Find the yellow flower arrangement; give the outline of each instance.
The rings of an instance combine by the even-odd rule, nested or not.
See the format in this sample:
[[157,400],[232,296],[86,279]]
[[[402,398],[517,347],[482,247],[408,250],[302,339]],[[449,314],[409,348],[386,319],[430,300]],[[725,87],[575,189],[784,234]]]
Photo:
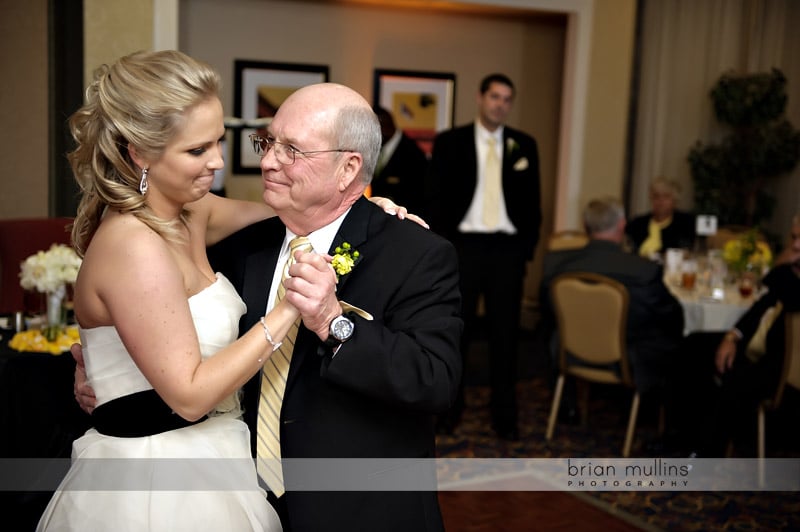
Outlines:
[[16,333],[9,343],[10,347],[18,351],[37,352],[43,352],[55,355],[59,355],[69,350],[70,346],[75,343],[80,343],[78,328],[73,326],[60,329],[58,336],[53,341],[49,341],[42,330],[29,330]]
[[337,279],[344,275],[350,273],[355,263],[360,256],[360,253],[356,250],[347,242],[343,242],[341,245],[336,247],[331,263],[337,275]]
[[725,243],[723,250],[723,258],[732,270],[740,274],[750,267],[755,268],[759,274],[764,269],[770,266],[772,261],[772,253],[767,243],[757,240],[757,234],[755,228],[740,237],[736,239],[732,239]]

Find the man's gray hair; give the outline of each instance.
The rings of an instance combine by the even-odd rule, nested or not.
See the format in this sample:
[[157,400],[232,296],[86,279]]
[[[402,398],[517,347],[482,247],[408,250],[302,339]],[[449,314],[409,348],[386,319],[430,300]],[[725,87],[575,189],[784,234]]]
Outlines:
[[359,152],[363,158],[363,164],[360,177],[365,184],[369,184],[376,166],[381,146],[381,133],[380,124],[377,116],[371,108],[358,106],[345,106],[339,112],[333,124],[333,136],[336,143],[336,148],[350,149]]
[[586,232],[590,235],[607,231],[613,229],[619,221],[625,218],[625,211],[621,202],[615,198],[609,197],[591,200],[584,209],[583,220]]

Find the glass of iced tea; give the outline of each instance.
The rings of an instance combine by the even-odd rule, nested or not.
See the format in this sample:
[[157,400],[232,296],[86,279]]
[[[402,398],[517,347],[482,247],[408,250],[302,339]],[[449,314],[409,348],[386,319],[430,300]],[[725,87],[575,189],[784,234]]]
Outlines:
[[692,258],[685,258],[681,265],[681,286],[685,289],[690,290],[694,289],[697,278],[697,271],[698,269],[696,260]]
[[742,276],[739,282],[739,292],[742,297],[746,298],[751,296],[754,290],[755,286],[755,280],[753,276],[746,273],[742,275]]

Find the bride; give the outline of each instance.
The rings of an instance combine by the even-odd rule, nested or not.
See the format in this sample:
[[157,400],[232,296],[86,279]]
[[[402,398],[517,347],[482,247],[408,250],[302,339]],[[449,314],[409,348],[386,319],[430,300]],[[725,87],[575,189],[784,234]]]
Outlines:
[[[228,280],[211,269],[204,249],[240,228],[275,214],[265,204],[225,199],[209,193],[215,172],[224,166],[219,140],[225,135],[218,75],[209,67],[177,51],[132,54],[97,70],[84,106],[69,119],[76,147],[68,156],[82,195],[72,232],[73,244],[84,260],[75,286],[74,307],[80,330],[87,375],[97,397],[92,429],[73,443],[73,464],[41,517],[37,530],[281,530],[280,521],[258,485],[247,426],[240,419],[238,389],[257,373],[300,314],[285,298],[237,341],[238,325],[246,307]],[[314,255],[305,260],[315,276],[336,282],[327,257]]]

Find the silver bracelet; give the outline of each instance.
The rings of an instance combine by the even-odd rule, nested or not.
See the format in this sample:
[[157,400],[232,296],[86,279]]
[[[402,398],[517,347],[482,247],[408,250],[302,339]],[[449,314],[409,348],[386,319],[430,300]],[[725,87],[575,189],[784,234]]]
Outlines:
[[263,328],[266,340],[272,346],[273,352],[277,351],[281,346],[283,342],[278,342],[276,343],[273,339],[263,316],[260,318],[260,322]]

